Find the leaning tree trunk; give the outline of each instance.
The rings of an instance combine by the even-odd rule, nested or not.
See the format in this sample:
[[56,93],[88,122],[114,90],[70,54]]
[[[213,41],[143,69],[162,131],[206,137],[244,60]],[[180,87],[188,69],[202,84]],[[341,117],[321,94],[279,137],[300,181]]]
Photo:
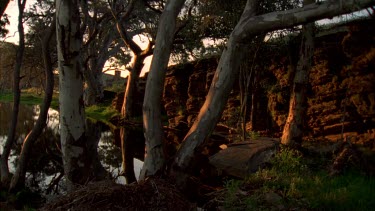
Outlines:
[[[304,7],[285,11],[268,13],[263,15],[255,16],[253,7],[256,3],[256,0],[248,0],[248,1],[240,20],[233,31],[221,56],[220,61],[212,82],[209,92],[196,120],[186,136],[182,145],[177,153],[171,170],[171,174],[182,187],[185,187],[189,173],[191,172],[194,165],[194,155],[197,149],[203,144],[207,137],[213,130],[222,113],[233,85],[234,79],[238,73],[241,54],[239,51],[242,43],[254,36],[263,33],[275,30],[286,28],[313,21],[359,10],[371,6],[375,4],[374,0],[352,0],[340,1],[319,3],[308,5]],[[145,87],[148,89],[157,87]],[[154,103],[159,105],[160,101]]]
[[[307,24],[303,26],[302,31],[302,38],[300,52],[300,57],[297,65],[293,83],[293,89],[291,94],[288,117],[286,121],[281,139],[281,143],[288,146],[293,147],[299,147],[302,141],[303,131],[304,127],[304,120],[306,116],[307,108],[307,98],[306,93],[308,88],[309,82],[309,73],[312,65],[314,50],[314,33],[315,23],[313,22]],[[306,5],[314,3],[315,0],[304,0],[304,4]]]
[[166,73],[165,73],[168,63],[173,42],[173,38],[175,33],[176,23],[176,19],[186,0],[168,0],[160,20],[155,45],[154,53],[149,74],[147,80],[143,108],[143,122],[145,131],[146,147],[146,153],[147,153],[143,167],[141,171],[140,179],[144,179],[148,176],[163,172],[165,164],[165,157],[163,149],[163,131],[161,119],[161,102],[164,83]]
[[29,160],[32,147],[35,142],[40,135],[47,124],[48,110],[50,106],[52,99],[54,84],[53,66],[52,65],[49,48],[49,44],[53,35],[55,34],[56,28],[56,20],[53,20],[52,24],[49,29],[42,41],[42,54],[43,58],[46,77],[46,82],[45,93],[43,103],[41,106],[41,110],[39,114],[38,118],[32,130],[26,137],[23,143],[20,156],[19,155],[18,165],[15,173],[12,179],[10,186],[10,190],[15,191],[19,190],[23,188],[25,184],[25,178],[27,167],[28,160]]
[[60,126],[61,146],[62,150],[65,176],[67,183],[68,191],[75,189],[77,184],[83,184],[90,180],[91,172],[88,152],[86,147],[85,126],[85,116],[83,96],[83,81],[82,64],[80,58],[80,52],[82,41],[82,37],[80,34],[80,15],[78,7],[78,0],[56,0],[57,30],[57,46],[59,74],[59,82]]
[[[196,120],[185,137],[179,151],[177,153],[171,170],[172,175],[175,179],[177,184],[184,188],[186,187],[187,178],[193,169],[194,163],[194,158],[196,154],[196,149],[201,145],[202,145],[205,139],[213,130],[217,122],[220,118],[225,106],[231,90],[240,68],[241,59],[243,55],[242,49],[242,45],[239,44],[240,38],[239,36],[242,29],[241,24],[237,24],[237,25],[231,34],[226,46],[222,54],[212,82],[204,104],[203,105]],[[249,0],[243,13],[240,22],[244,19],[255,15],[256,10],[255,7],[257,0]]]
[[0,18],[1,18],[5,11],[10,1],[11,0],[1,0],[0,3]]
[[21,80],[20,75],[24,53],[25,46],[24,33],[23,20],[23,16],[26,0],[18,0],[18,4],[19,12],[18,20],[19,42],[19,46],[17,50],[16,59],[16,63],[14,71],[13,80],[13,90],[14,94],[13,105],[12,119],[9,128],[7,139],[0,159],[1,175],[1,182],[4,187],[8,186],[10,178],[9,177],[9,173],[8,160],[12,146],[15,141],[15,136],[17,124],[19,110],[20,96],[20,89],[19,85]]

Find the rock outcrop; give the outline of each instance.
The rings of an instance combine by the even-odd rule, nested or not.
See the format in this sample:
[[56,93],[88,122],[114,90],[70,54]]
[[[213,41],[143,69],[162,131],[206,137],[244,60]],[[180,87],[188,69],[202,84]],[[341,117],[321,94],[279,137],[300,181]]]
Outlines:
[[[308,101],[308,109],[305,134],[307,140],[318,140],[322,139],[334,141],[340,139],[342,135],[351,137],[351,142],[362,144],[375,151],[375,25],[374,20],[365,20],[341,26],[332,32],[318,33],[314,58],[314,64],[310,74],[310,82],[311,86]],[[173,154],[176,146],[181,142],[198,114],[210,86],[219,59],[214,57],[199,60],[187,64],[168,67],[163,96],[163,102],[168,123],[168,129],[166,133],[167,140],[175,146],[168,150]],[[282,131],[287,116],[291,86],[293,76],[292,69],[298,59],[299,42],[297,37],[292,47],[289,46],[290,55],[270,45],[268,47],[268,55],[257,56],[262,63],[253,65],[261,67],[261,73],[256,80],[260,83],[257,87],[254,107],[255,111],[254,116],[255,122],[250,127],[258,131],[263,135],[279,137]],[[222,117],[212,137],[217,138],[219,144],[228,142],[231,138],[231,134],[236,134],[240,117],[240,99],[238,85],[232,92]],[[146,79],[141,79],[141,83],[144,87]],[[141,84],[139,89],[144,90]],[[247,120],[251,119],[248,113]],[[248,110],[252,108],[249,104]],[[141,93],[136,96],[143,96]]]

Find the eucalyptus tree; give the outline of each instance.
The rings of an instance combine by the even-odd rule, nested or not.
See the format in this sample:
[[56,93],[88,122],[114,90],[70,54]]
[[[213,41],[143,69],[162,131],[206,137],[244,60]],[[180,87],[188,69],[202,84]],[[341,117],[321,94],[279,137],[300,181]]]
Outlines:
[[[187,134],[176,156],[171,170],[173,175],[178,183],[184,186],[194,164],[194,159],[197,149],[203,144],[207,137],[213,130],[222,113],[239,70],[239,66],[242,55],[241,50],[242,44],[257,35],[267,32],[286,28],[310,22],[321,19],[333,17],[338,15],[355,11],[374,5],[375,2],[371,0],[361,0],[335,1],[321,2],[313,4],[307,5],[301,8],[291,9],[284,11],[273,12],[261,15],[256,15],[256,10],[257,0],[248,0],[242,14],[240,19],[231,34],[222,54],[207,96],[195,122]],[[158,57],[153,58],[150,74],[147,82],[145,99],[144,104],[144,123],[148,154],[145,160],[143,172],[143,177],[155,174],[163,169],[164,162],[162,148],[163,141],[162,130],[160,119],[160,108],[159,108],[163,86],[164,74],[160,73],[166,66],[168,62],[169,52],[173,37],[164,35],[166,28],[175,28],[170,26],[170,27],[159,28],[158,37],[156,41],[155,55],[159,47],[163,49],[162,58]],[[162,17],[159,24],[174,23],[175,16],[171,15],[178,13],[179,8],[172,7],[173,3],[168,8],[174,11],[173,13],[165,9],[165,20]]]
[[[131,63],[127,68],[129,72],[121,112],[122,118],[127,121],[135,117],[133,105],[136,92],[136,86],[140,74],[144,65],[144,60],[153,53],[153,41],[150,40],[153,34],[148,34],[146,27],[151,25],[148,20],[152,19],[150,16],[154,14],[153,10],[151,13],[145,9],[144,4],[135,0],[131,0],[129,1],[113,1],[109,3],[112,15],[116,22],[117,31],[123,43],[126,47],[126,50],[130,50],[133,54],[133,58]],[[133,148],[136,140],[130,140],[129,135],[132,131],[124,127],[120,128],[122,159],[122,171],[121,173],[125,178],[128,184],[136,181],[133,162],[134,156]],[[147,47],[143,49],[133,40],[134,32],[149,37],[149,43]]]
[[[304,125],[304,120],[306,116],[307,108],[307,91],[309,84],[309,74],[312,64],[313,60],[314,48],[314,36],[315,22],[305,24],[302,28],[302,38],[299,57],[300,57],[298,62],[296,68],[293,84],[293,88],[291,94],[288,117],[286,121],[281,139],[281,143],[293,147],[299,147],[302,141]],[[304,0],[304,5],[312,4],[315,3],[315,0]]]
[[83,61],[86,86],[84,94],[84,100],[86,105],[92,105],[102,101],[103,97],[103,86],[102,82],[103,68],[107,61],[118,53],[124,45],[118,39],[119,37],[116,32],[115,22],[111,14],[110,9],[105,1],[80,1],[80,3],[82,14],[82,20],[81,31],[84,35],[82,50]]
[[7,137],[0,160],[1,182],[4,187],[8,186],[9,180],[9,173],[8,160],[9,156],[12,146],[15,141],[15,137],[19,110],[20,98],[21,91],[20,90],[20,83],[21,79],[20,74],[23,58],[25,46],[24,30],[23,21],[23,16],[26,3],[26,0],[17,0],[18,6],[18,13],[19,11],[18,20],[19,46],[18,45],[16,56],[16,63],[14,68],[13,79],[13,104],[12,119],[10,123]]
[[176,19],[186,0],[168,0],[162,14],[159,22],[154,53],[147,81],[143,106],[143,123],[145,132],[146,146],[146,155],[144,164],[141,173],[140,178],[143,179],[149,176],[159,173],[163,173],[165,166],[165,156],[163,150],[163,131],[161,119],[161,102],[164,83],[166,73],[165,73],[169,60],[176,28]]
[[90,167],[89,156],[87,155],[85,129],[85,116],[83,96],[83,75],[81,55],[82,40],[82,36],[80,28],[80,21],[79,4],[78,0],[56,0],[56,25],[58,61],[59,75],[59,86],[60,124],[61,147],[63,156],[64,172],[67,184],[68,190],[74,190],[77,184],[82,184],[89,180],[91,172]]
[[10,186],[10,190],[18,190],[23,188],[25,184],[25,178],[27,167],[30,157],[32,151],[32,147],[40,135],[43,131],[47,124],[48,111],[51,103],[52,99],[54,84],[53,64],[52,59],[50,54],[51,50],[50,51],[51,46],[50,45],[52,37],[55,35],[56,27],[56,20],[54,17],[51,21],[45,21],[51,25],[47,25],[41,36],[41,49],[45,72],[45,85],[44,97],[43,101],[41,105],[41,109],[36,122],[32,130],[28,134],[24,140],[18,162],[15,174],[13,175],[12,180]]
[[226,102],[228,98],[237,74],[239,70],[239,64],[241,60],[241,45],[249,39],[261,33],[290,27],[310,22],[321,19],[332,17],[342,14],[351,12],[374,5],[375,1],[367,0],[358,1],[354,0],[318,3],[312,4],[299,8],[263,14],[264,15],[255,15],[255,5],[257,5],[258,0],[248,0],[243,13],[239,21],[230,36],[225,49],[222,54],[211,85],[209,92],[196,120],[184,140],[174,161],[174,165],[172,171],[181,184],[185,184],[187,176],[191,170],[191,166],[194,165],[194,155],[198,147],[202,145],[207,136],[212,132],[223,111]]

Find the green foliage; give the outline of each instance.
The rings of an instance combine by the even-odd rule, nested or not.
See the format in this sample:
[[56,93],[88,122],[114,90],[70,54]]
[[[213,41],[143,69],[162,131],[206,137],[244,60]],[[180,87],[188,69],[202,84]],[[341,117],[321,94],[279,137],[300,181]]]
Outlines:
[[[375,205],[373,198],[375,195],[375,181],[374,177],[366,176],[352,170],[346,172],[342,175],[334,177],[330,177],[324,167],[320,166],[320,171],[311,171],[317,167],[311,168],[310,163],[311,165],[316,158],[307,158],[302,156],[298,151],[284,148],[271,160],[271,168],[260,170],[252,175],[244,181],[232,180],[225,183],[225,188],[226,192],[224,204],[226,208],[233,210],[238,210],[245,207],[255,210],[266,210],[283,207],[287,209],[293,209],[344,210],[371,210]],[[282,199],[276,203],[267,200],[267,195],[275,195]]]
[[[21,93],[20,103],[22,104],[29,105],[37,105],[41,104],[43,100],[43,96],[34,92],[33,90],[23,90]],[[13,93],[11,92],[3,92],[5,93],[0,93],[0,102],[13,102]],[[56,95],[52,97],[51,108],[56,109],[58,108],[58,98]]]
[[248,133],[249,137],[253,140],[254,140],[260,137],[260,136],[259,132],[255,131],[251,131],[249,132]]
[[113,108],[109,106],[101,105],[95,105],[87,107],[86,107],[85,111],[86,113],[86,117],[87,117],[93,120],[100,121],[109,125],[113,125],[109,121],[111,118],[117,115],[119,115],[119,112]]
[[252,197],[248,197],[244,198],[240,197],[243,191],[241,190],[241,186],[242,186],[244,182],[239,180],[227,180],[224,185],[226,192],[225,191],[224,204],[225,210],[246,210],[250,209],[256,205],[256,199]]
[[124,92],[125,89],[124,84],[123,82],[119,83],[113,83],[111,87],[107,87],[106,90],[118,93],[120,92]]

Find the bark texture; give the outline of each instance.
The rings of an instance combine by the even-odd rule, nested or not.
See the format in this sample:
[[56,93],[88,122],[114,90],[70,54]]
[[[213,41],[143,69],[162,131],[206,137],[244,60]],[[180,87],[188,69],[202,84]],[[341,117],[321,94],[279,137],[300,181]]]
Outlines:
[[80,51],[82,43],[82,38],[80,32],[80,19],[78,7],[78,0],[56,0],[57,30],[57,43],[59,74],[59,88],[60,92],[59,96],[60,112],[60,132],[65,176],[67,183],[68,191],[75,189],[77,184],[83,184],[90,180],[90,164],[87,152],[85,132],[85,119],[83,95],[83,81],[82,64],[80,58]]
[[165,7],[159,23],[154,52],[154,56],[151,63],[151,66],[147,81],[143,107],[143,122],[145,131],[146,147],[146,153],[147,153],[143,167],[141,171],[140,179],[144,179],[148,176],[157,174],[162,172],[165,165],[165,156],[163,150],[163,134],[161,118],[161,101],[167,65],[168,65],[169,59],[176,27],[176,19],[186,0],[168,0]]
[[194,154],[207,138],[214,128],[223,110],[234,82],[234,79],[238,73],[238,68],[241,57],[239,50],[242,42],[256,35],[270,31],[286,28],[293,26],[310,22],[317,20],[355,11],[371,6],[375,4],[374,0],[353,0],[317,3],[308,5],[304,7],[280,12],[274,12],[258,16],[254,16],[254,6],[256,1],[249,0],[245,8],[240,20],[231,34],[226,47],[223,52],[208,94],[205,102],[200,111],[197,119],[184,139],[184,141],[177,154],[172,167],[172,174],[183,187],[186,183],[186,179],[194,166]]
[[20,74],[24,53],[25,45],[23,21],[23,16],[26,0],[17,0],[18,4],[19,13],[18,20],[19,42],[19,46],[17,49],[16,58],[16,62],[13,77],[13,94],[14,92],[13,104],[12,119],[10,124],[6,142],[4,146],[3,153],[0,158],[1,176],[1,182],[3,186],[8,186],[10,181],[9,174],[8,160],[11,150],[12,146],[15,141],[16,128],[17,124],[19,109],[20,98],[20,94],[21,94],[19,85],[21,80]]
[[39,115],[37,120],[33,128],[24,140],[16,171],[12,179],[10,186],[10,190],[18,190],[23,188],[25,184],[25,178],[27,167],[28,160],[29,160],[32,147],[35,142],[40,135],[47,124],[48,110],[50,106],[52,99],[54,83],[53,67],[52,65],[49,48],[49,44],[53,35],[55,34],[56,25],[56,21],[53,21],[51,27],[44,33],[46,33],[42,41],[42,53],[45,71],[46,79],[45,93],[43,101]]
[[239,22],[236,26],[231,34],[226,46],[223,51],[206,99],[206,100],[201,109],[196,120],[185,137],[179,151],[177,153],[172,168],[172,174],[176,180],[177,184],[186,187],[186,180],[189,174],[192,173],[194,164],[194,158],[197,150],[204,142],[206,138],[213,130],[217,122],[220,118],[225,106],[231,90],[240,68],[241,58],[243,54],[241,49],[242,47],[238,31],[243,29],[242,28],[241,22],[255,15],[256,11],[255,6],[257,4],[257,0],[249,0]]
[[[295,75],[293,83],[293,89],[291,94],[288,117],[286,121],[281,139],[281,143],[288,146],[293,147],[299,147],[302,141],[304,125],[304,120],[306,116],[307,108],[307,97],[306,95],[309,83],[309,75],[312,64],[314,51],[314,35],[315,23],[313,22],[307,24],[303,26],[302,31],[302,38],[300,50],[300,57],[296,68]],[[314,3],[314,0],[305,0],[304,3],[306,5]]]

